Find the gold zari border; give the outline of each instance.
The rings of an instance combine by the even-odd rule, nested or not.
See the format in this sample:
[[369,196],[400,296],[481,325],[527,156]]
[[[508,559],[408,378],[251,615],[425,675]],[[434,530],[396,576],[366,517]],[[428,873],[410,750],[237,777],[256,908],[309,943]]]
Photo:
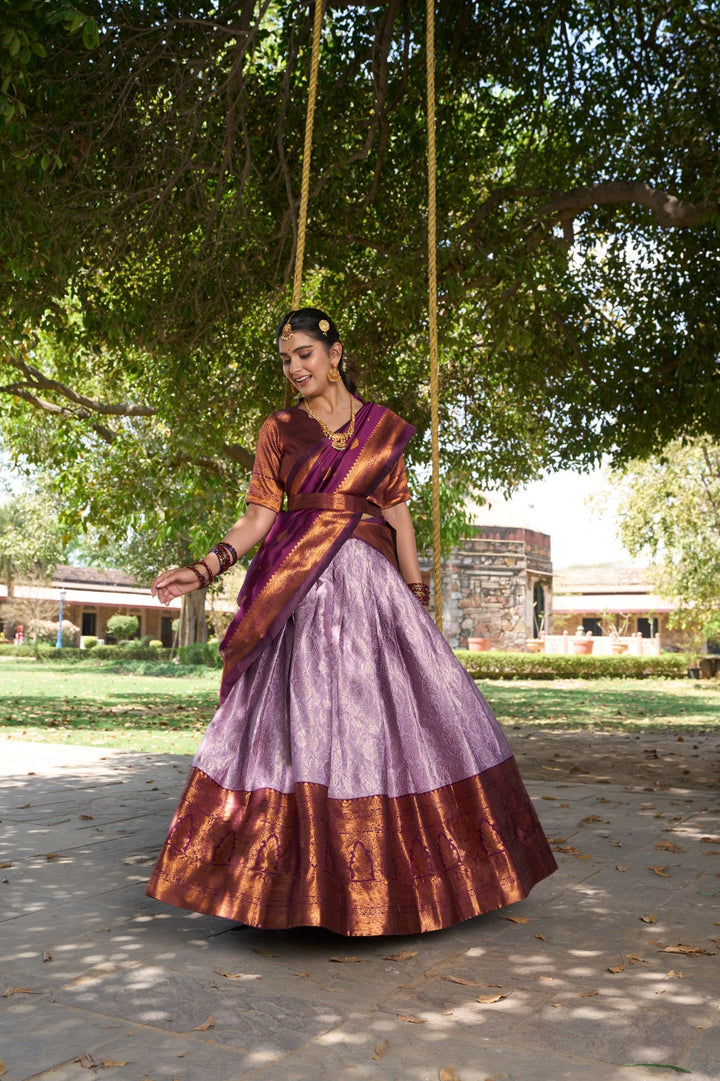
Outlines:
[[148,888],[149,895],[171,904],[265,928],[320,926],[344,935],[408,934],[445,927],[525,898],[533,885],[551,873],[557,866],[512,758],[476,776],[427,793],[392,798],[381,795],[344,800],[328,799],[324,785],[299,783],[292,795],[266,789],[250,792],[225,791],[201,771],[193,769]]

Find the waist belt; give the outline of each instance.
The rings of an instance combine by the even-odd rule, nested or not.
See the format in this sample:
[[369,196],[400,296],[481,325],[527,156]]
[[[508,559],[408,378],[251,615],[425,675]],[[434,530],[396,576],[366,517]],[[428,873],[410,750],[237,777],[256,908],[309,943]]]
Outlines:
[[375,517],[380,514],[380,509],[377,505],[362,497],[343,493],[300,493],[287,497],[287,511],[291,512],[297,510],[306,509],[351,514],[361,513]]

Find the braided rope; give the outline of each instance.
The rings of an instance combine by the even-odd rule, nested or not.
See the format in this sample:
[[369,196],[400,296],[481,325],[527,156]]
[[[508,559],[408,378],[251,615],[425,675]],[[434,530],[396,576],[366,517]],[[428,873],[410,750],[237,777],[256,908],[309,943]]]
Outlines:
[[[300,204],[299,210],[292,300],[291,306],[293,310],[300,308],[303,269],[306,241],[313,132],[319,65],[323,8],[323,0],[315,0],[311,61],[305,131]],[[289,407],[292,399],[292,387],[286,380],[285,395],[285,408]]]
[[439,382],[437,308],[437,240],[436,171],[435,62],[435,37],[434,0],[427,0],[426,55],[427,109],[428,211],[428,246],[429,334],[431,414],[432,508],[434,613],[436,623],[441,633],[443,628],[443,614],[440,519],[439,430]]

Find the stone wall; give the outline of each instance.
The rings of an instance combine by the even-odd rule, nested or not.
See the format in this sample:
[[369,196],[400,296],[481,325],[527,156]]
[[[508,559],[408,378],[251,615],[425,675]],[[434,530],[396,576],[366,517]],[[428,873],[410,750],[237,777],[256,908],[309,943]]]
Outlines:
[[[523,652],[527,638],[533,637],[533,591],[538,582],[543,592],[545,611],[551,611],[552,568],[549,536],[521,527],[478,526],[469,528],[467,536],[443,564],[443,628],[445,637],[453,648],[467,648],[468,636],[490,638],[490,648]],[[424,577],[429,571],[429,564],[423,564]]]

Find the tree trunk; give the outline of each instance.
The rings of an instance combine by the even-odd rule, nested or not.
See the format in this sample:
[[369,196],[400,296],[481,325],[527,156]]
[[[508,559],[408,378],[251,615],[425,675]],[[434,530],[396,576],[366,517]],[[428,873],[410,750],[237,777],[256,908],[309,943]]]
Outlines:
[[178,636],[178,646],[184,646],[198,642],[205,643],[208,637],[205,610],[205,590],[195,590],[191,593],[183,595]]

